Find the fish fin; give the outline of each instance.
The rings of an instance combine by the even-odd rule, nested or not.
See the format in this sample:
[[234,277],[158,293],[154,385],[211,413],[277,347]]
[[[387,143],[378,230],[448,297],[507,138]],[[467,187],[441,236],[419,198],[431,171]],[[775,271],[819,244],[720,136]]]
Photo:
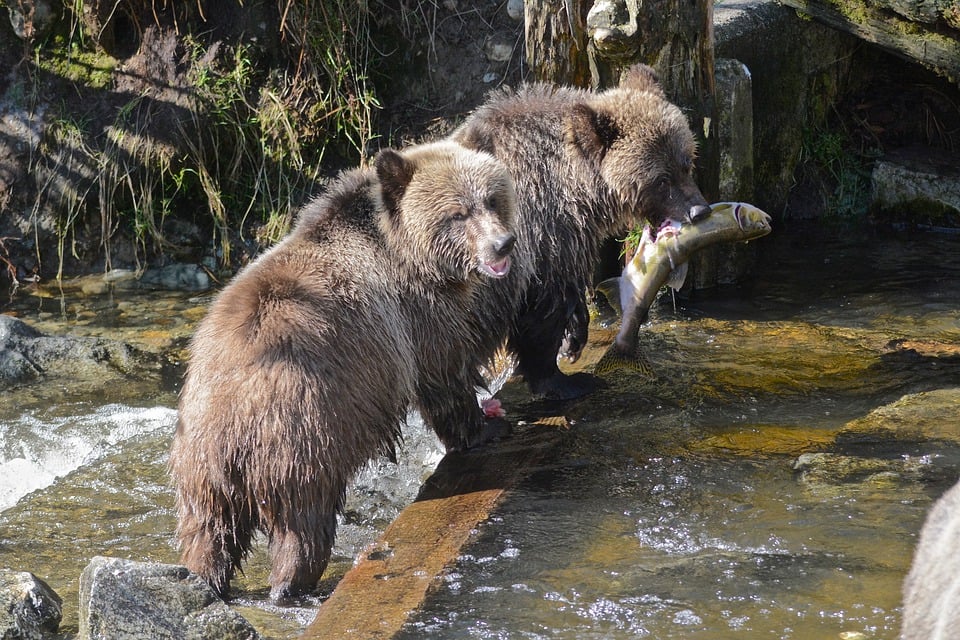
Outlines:
[[675,291],[680,289],[683,285],[688,272],[688,262],[684,262],[674,268],[669,275],[666,284]]
[[634,371],[651,378],[656,377],[653,368],[640,348],[635,348],[632,354],[624,350],[615,342],[607,350],[595,366],[594,373],[600,375],[621,369],[626,369]]
[[614,277],[605,280],[594,286],[594,289],[605,296],[609,304],[618,315],[622,317],[623,313],[620,294],[621,281],[621,277]]

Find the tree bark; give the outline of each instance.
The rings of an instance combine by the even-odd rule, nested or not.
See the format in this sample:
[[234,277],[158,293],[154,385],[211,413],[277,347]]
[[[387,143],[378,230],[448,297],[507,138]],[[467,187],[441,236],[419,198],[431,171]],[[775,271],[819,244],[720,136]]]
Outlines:
[[587,50],[586,18],[591,0],[526,0],[525,5],[525,34],[527,63],[534,79],[549,83],[583,87],[589,86],[591,78]]

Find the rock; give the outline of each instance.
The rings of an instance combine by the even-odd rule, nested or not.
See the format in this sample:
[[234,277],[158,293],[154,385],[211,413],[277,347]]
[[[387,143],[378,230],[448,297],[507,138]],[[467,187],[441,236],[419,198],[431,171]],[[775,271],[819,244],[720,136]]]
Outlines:
[[99,338],[66,336],[58,337],[45,335],[18,319],[10,316],[0,315],[0,389],[35,380],[52,375],[68,375],[72,377],[87,375],[92,378],[105,379],[104,372],[125,375],[146,369],[157,364],[149,356],[122,342]]
[[520,22],[524,20],[524,0],[508,0],[506,10],[507,8],[507,13],[511,19]]
[[42,632],[57,632],[62,616],[62,599],[42,580],[28,572],[20,572],[2,568],[0,572],[0,638],[31,640],[42,638]]
[[80,619],[78,640],[139,640],[145,638],[194,639],[217,638],[223,640],[260,639],[259,635],[249,622],[225,604],[202,579],[181,566],[141,562],[97,556],[91,561],[80,577]]
[[943,215],[960,215],[960,164],[955,157],[924,148],[906,148],[891,154],[877,161],[872,174],[872,185],[874,205],[877,209],[895,211],[900,218],[904,209],[936,211]]
[[169,290],[190,291],[205,291],[212,286],[211,278],[201,265],[181,263],[160,268],[147,270],[140,278],[140,283]]
[[892,459],[873,457],[854,456],[831,453],[805,453],[798,457],[793,466],[794,471],[799,472],[801,480],[809,486],[819,488],[856,483],[864,485],[881,486],[893,486],[905,481],[914,481],[927,483],[942,480],[949,472],[932,463],[931,458],[921,457],[904,457]]
[[851,483],[898,486],[910,481],[924,487],[934,483],[951,482],[960,474],[960,426],[956,421],[956,408],[960,402],[960,388],[947,388],[906,395],[895,402],[877,408],[866,415],[849,422],[837,433],[832,444],[833,452],[805,453],[796,459],[793,468],[800,473],[801,480],[811,488],[822,490]]
[[508,34],[495,33],[487,38],[484,44],[485,55],[490,62],[501,63],[509,62],[513,58],[513,53],[516,43],[512,37]]
[[879,407],[868,414],[846,424],[837,435],[836,443],[843,446],[870,444],[882,444],[895,442],[908,443],[934,441],[947,442],[960,447],[960,425],[957,421],[957,408],[960,404],[960,388],[946,388],[906,395],[895,402]]
[[40,40],[47,35],[59,19],[59,6],[49,0],[32,0],[34,1],[8,3],[9,16],[11,25],[16,35],[20,38],[29,42]]

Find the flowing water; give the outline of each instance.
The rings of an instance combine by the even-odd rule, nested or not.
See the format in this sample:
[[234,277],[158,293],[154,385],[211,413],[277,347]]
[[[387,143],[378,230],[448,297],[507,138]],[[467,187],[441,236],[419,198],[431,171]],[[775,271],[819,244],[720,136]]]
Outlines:
[[[558,406],[530,400],[521,385],[509,383],[501,393],[509,416],[517,421],[562,412],[574,423],[567,438],[500,506],[402,630],[401,638],[897,638],[901,586],[926,509],[958,476],[960,452],[960,237],[850,231],[815,237],[800,230],[780,229],[758,243],[758,264],[748,285],[656,304],[641,340],[658,375],[656,380],[621,371],[588,400]],[[179,351],[210,298],[142,291],[84,293],[74,288],[48,298],[22,290],[5,309],[46,332],[113,336],[164,354],[171,366],[156,374],[94,391],[45,383],[5,392],[0,417],[0,565],[29,571],[47,580],[65,599],[64,632],[76,632],[77,577],[94,554],[174,563],[172,496],[164,466],[175,419]],[[436,442],[412,416],[407,429],[402,462],[371,465],[352,491],[332,564],[320,588],[321,596],[281,610],[265,603],[266,559],[259,549],[239,583],[238,609],[269,638],[294,637],[355,556],[409,501],[441,456]],[[910,437],[878,437],[873,426],[906,425]],[[594,334],[609,341],[610,333],[595,326]]]

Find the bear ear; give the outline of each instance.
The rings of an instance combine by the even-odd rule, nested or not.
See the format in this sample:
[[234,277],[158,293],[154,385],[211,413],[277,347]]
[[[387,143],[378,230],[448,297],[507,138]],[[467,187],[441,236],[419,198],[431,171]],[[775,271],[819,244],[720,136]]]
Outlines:
[[491,155],[495,155],[495,150],[492,138],[488,133],[484,133],[481,127],[476,126],[473,122],[454,134],[454,138],[460,145],[468,149],[485,152]]
[[607,114],[593,109],[585,103],[574,104],[568,123],[567,138],[584,156],[599,166],[609,149],[620,135],[619,129],[611,117]]
[[414,163],[407,159],[399,152],[393,149],[384,149],[377,156],[375,160],[375,168],[380,184],[381,193],[386,209],[391,213],[397,212],[402,198],[408,185],[412,179],[415,169]]
[[620,87],[641,91],[651,91],[659,93],[663,93],[657,74],[652,68],[644,64],[638,64],[632,66],[622,74],[620,82]]

